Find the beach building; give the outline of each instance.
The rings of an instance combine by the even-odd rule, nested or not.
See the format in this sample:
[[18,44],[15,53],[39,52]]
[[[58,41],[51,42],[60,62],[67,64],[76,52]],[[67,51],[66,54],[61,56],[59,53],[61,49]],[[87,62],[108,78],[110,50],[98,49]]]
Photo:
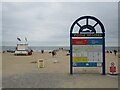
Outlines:
[[15,50],[15,55],[28,55],[28,44],[17,44],[16,51]]

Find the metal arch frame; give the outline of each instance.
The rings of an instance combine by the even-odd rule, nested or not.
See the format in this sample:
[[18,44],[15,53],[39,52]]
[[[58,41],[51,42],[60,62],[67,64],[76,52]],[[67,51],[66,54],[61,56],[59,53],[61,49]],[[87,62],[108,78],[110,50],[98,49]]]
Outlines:
[[[102,70],[102,74],[105,75],[106,75],[105,61],[105,30],[104,26],[99,19],[96,18],[92,16],[83,16],[79,18],[72,24],[72,25],[70,29],[70,74],[73,74],[73,68],[72,64],[73,66],[72,57],[72,36],[73,38],[72,34],[74,34],[72,32],[75,25],[76,24],[81,28],[82,26],[83,29],[87,27],[88,29],[89,27],[90,26],[91,29],[91,27],[89,24],[88,26],[88,19],[91,19],[97,22],[94,26],[91,26],[94,27],[98,24],[100,25],[102,33],[101,32],[103,41],[102,49],[103,51],[103,57]],[[79,26],[81,25],[77,22],[83,19],[86,19],[87,23],[87,25],[81,26]],[[80,28],[79,33],[82,32],[82,28],[81,30]],[[93,32],[96,33],[96,31]],[[94,30],[95,30],[95,29],[94,28]]]
[[103,34],[104,32],[105,34],[105,30],[103,25],[100,20],[92,16],[85,16],[78,18],[72,25],[70,29],[70,33],[72,33],[73,27],[74,29],[75,24],[79,23],[77,22],[83,19],[86,19],[87,17],[87,21],[89,19],[95,20],[97,23],[95,24],[99,24],[101,28]]

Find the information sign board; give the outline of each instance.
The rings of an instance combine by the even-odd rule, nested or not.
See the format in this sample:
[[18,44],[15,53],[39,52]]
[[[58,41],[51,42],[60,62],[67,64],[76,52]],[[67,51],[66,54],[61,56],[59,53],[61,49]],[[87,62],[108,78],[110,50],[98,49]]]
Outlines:
[[[74,73],[73,72],[73,67],[102,67],[102,73],[104,76],[106,71],[105,69],[106,65],[105,67],[105,31],[104,26],[99,19],[96,18],[92,16],[83,16],[75,20],[71,26],[70,31],[70,74]],[[97,26],[99,25],[100,29],[98,31],[97,29],[99,28],[94,28]],[[81,21],[84,20],[85,24],[83,24],[79,21]],[[92,24],[88,22],[92,21],[96,22]],[[76,26],[79,27],[78,32],[77,31]]]
[[72,45],[73,45],[72,49],[73,47],[72,52],[72,57],[73,67],[84,67],[82,66],[86,67],[84,66],[89,67],[98,67],[102,66],[102,60],[103,62],[102,57],[102,41],[103,43],[102,39],[72,39]]

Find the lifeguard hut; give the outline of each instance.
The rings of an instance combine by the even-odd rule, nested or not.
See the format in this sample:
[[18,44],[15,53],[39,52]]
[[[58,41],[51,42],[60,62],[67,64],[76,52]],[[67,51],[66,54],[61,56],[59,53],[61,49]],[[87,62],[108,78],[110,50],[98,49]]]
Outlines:
[[28,55],[28,44],[17,44],[16,51],[15,50],[15,55]]

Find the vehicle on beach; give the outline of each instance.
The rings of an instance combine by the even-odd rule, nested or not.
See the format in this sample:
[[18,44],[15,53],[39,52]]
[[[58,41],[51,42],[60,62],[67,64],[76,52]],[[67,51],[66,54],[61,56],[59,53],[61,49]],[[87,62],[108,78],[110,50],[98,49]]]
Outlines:
[[14,53],[15,53],[15,50],[8,49],[7,52]]
[[28,55],[28,44],[17,44],[16,50],[14,54],[17,55]]

